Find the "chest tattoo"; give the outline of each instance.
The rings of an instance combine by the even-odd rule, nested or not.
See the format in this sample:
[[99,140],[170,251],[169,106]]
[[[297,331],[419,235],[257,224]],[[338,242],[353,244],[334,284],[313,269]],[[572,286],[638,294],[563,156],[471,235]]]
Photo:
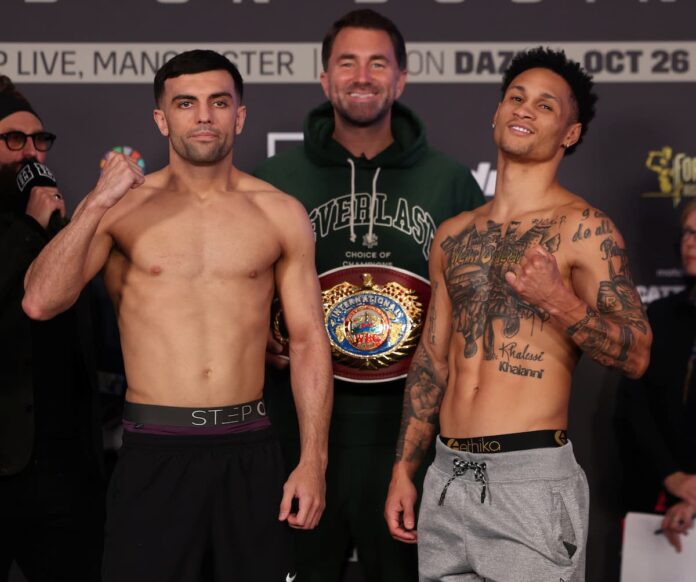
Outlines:
[[465,341],[464,354],[466,358],[474,357],[478,351],[477,341],[482,337],[483,359],[496,360],[493,325],[496,320],[502,321],[502,333],[505,338],[513,338],[518,334],[522,320],[538,321],[541,325],[550,318],[547,312],[525,301],[515,293],[505,280],[505,274],[513,264],[519,263],[527,249],[539,245],[552,254],[560,247],[560,233],[552,234],[551,230],[557,223],[553,220],[539,220],[523,233],[519,232],[520,222],[511,222],[503,233],[503,225],[489,220],[484,231],[479,232],[474,224],[455,236],[448,237],[441,245],[445,255],[445,278],[452,305],[454,330],[463,335]]

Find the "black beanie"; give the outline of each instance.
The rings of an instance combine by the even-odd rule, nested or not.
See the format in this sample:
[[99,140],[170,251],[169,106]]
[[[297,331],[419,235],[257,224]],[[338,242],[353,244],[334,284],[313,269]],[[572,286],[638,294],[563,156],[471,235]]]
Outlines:
[[1,120],[17,112],[25,111],[30,113],[40,119],[39,117],[26,100],[17,97],[7,92],[0,92],[0,120]]

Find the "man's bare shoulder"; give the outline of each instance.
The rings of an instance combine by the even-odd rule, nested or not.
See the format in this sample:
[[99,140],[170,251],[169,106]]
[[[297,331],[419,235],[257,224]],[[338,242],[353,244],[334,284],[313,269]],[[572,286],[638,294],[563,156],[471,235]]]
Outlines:
[[263,210],[271,215],[282,217],[287,214],[307,216],[306,210],[300,201],[294,197],[277,189],[269,190],[257,190],[244,192],[249,198],[253,202]]
[[240,171],[235,186],[235,190],[243,194],[283,233],[292,233],[298,230],[307,230],[311,228],[306,210],[298,199],[286,193],[279,190],[267,182]]
[[588,202],[580,196],[566,191],[561,201],[558,205],[556,214],[565,216],[569,220],[573,220],[585,218],[593,211],[597,210]]
[[437,230],[436,239],[441,240],[451,236],[455,236],[475,225],[479,221],[484,220],[489,215],[490,211],[491,202],[488,202],[473,210],[461,212],[455,216],[448,219],[441,223]]
[[146,175],[145,178],[145,182],[142,186],[146,189],[154,189],[161,190],[166,189],[171,179],[171,173],[168,165],[166,167]]
[[561,229],[561,244],[564,260],[570,268],[576,269],[574,277],[574,285],[579,285],[583,273],[605,272],[607,265],[607,261],[614,257],[623,257],[626,253],[624,240],[619,230],[611,218],[602,210],[590,204],[579,196],[574,201],[566,206],[563,210],[566,217]]
[[254,176],[248,173],[242,171],[235,168],[233,171],[233,180],[235,183],[235,189],[247,193],[269,193],[273,192],[280,193],[278,189],[270,183]]
[[295,213],[306,214],[303,206],[296,198],[278,189],[270,183],[244,172],[237,170],[235,185],[235,190],[244,194],[266,211],[274,215],[282,215],[287,212]]
[[558,209],[558,214],[564,216],[561,233],[562,238],[578,247],[582,247],[588,244],[600,243],[608,237],[621,238],[617,228],[609,216],[602,210],[592,205],[579,196],[573,195],[573,199]]

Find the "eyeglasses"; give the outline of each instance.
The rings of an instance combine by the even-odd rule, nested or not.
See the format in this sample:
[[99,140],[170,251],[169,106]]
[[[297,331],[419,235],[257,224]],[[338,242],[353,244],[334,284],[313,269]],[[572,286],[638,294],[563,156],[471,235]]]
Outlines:
[[27,139],[31,138],[36,150],[43,152],[50,150],[56,138],[56,135],[45,131],[29,134],[19,131],[12,131],[0,135],[0,139],[4,140],[8,148],[13,151],[19,151],[25,147]]
[[686,227],[682,229],[681,234],[681,240],[684,241],[689,240],[687,239],[692,239],[696,240],[696,230],[694,230],[688,227]]

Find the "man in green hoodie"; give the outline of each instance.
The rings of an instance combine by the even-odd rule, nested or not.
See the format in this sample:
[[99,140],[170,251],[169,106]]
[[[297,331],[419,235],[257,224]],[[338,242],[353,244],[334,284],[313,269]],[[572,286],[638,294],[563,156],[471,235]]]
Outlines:
[[[405,373],[413,337],[397,338],[402,330],[416,327],[424,311],[417,309],[401,320],[404,292],[416,290],[411,306],[425,304],[429,295],[427,263],[435,229],[445,219],[483,204],[483,196],[469,169],[428,147],[422,122],[398,101],[406,82],[406,51],[402,35],[390,20],[371,10],[355,10],[334,23],[323,41],[321,84],[328,101],[309,113],[304,125],[304,145],[270,159],[257,168],[256,175],[298,198],[305,205],[315,232],[317,269],[320,274],[331,321],[340,318],[340,324],[327,326],[334,347],[335,403],[331,426],[326,510],[316,531],[297,533],[298,569],[304,580],[323,582],[339,581],[351,543],[357,547],[364,577],[372,582],[417,580],[416,549],[392,540],[382,517],[398,431]],[[270,372],[265,392],[274,425],[281,430],[289,467],[298,453],[298,437],[287,370]],[[370,273],[363,286],[355,280],[364,273]],[[399,307],[384,310],[374,307],[387,304]]]

